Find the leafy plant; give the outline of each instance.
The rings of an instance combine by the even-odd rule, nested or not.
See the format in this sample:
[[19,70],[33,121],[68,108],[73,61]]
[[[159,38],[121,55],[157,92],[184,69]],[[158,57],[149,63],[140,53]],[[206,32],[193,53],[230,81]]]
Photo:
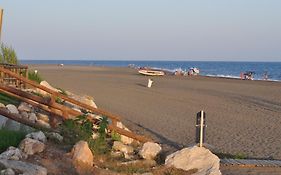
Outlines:
[[17,131],[13,131],[5,129],[0,129],[0,153],[4,151],[10,146],[12,146],[17,147],[19,143],[20,143],[22,139],[24,139],[26,133],[21,132]]
[[40,82],[43,81],[43,78],[39,75],[40,74],[34,71],[28,71],[28,79],[34,81],[38,83],[42,83]]
[[15,50],[11,47],[9,47],[5,45],[2,43],[0,47],[0,63],[13,64],[18,64],[18,60]]
[[121,139],[121,135],[117,133],[114,131],[112,132],[111,133],[111,139],[114,141],[120,141]]

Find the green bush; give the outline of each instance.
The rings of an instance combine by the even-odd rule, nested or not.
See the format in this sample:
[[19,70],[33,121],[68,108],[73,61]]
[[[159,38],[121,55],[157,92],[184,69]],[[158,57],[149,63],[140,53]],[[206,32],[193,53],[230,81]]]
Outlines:
[[28,79],[36,82],[40,84],[41,82],[42,80],[43,82],[43,78],[37,73],[33,71],[28,71]]
[[0,63],[13,64],[18,64],[18,61],[17,56],[15,50],[11,47],[9,47],[5,45],[2,43],[0,47],[1,47],[0,50]]
[[0,153],[4,151],[10,146],[12,146],[17,147],[20,142],[24,139],[26,133],[25,133],[18,131],[13,131],[4,129],[0,129]]

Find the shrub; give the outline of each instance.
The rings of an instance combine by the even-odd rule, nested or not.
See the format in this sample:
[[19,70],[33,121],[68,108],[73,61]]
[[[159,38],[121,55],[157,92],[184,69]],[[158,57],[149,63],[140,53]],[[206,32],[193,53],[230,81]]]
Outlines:
[[3,103],[4,105],[11,104],[15,104],[13,105],[18,106],[20,103],[21,102],[17,99],[4,93],[0,93],[0,103]]
[[0,63],[13,64],[18,64],[18,61],[17,56],[15,50],[11,47],[9,47],[5,45],[2,43],[0,47],[1,47],[0,50]]
[[37,72],[32,71],[28,71],[28,79],[34,81],[38,83],[42,83],[40,82],[44,80],[43,79]]
[[24,139],[26,133],[21,132],[19,131],[15,131],[4,129],[0,129],[0,153],[4,151],[10,146],[12,146],[17,147],[20,142]]

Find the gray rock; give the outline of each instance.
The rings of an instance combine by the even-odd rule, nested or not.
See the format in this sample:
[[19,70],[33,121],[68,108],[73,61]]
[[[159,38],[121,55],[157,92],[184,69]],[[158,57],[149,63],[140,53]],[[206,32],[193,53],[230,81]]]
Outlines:
[[0,164],[4,165],[6,168],[10,168],[16,171],[22,172],[25,175],[47,175],[47,169],[43,167],[29,163],[21,161],[11,160],[0,159]]
[[11,146],[12,147],[10,147],[4,152],[0,154],[0,159],[18,160],[27,158],[27,155],[25,154],[19,149]]
[[198,169],[198,171],[193,175],[221,175],[221,173],[219,169],[220,164],[220,160],[217,156],[213,154],[207,149],[203,147],[200,147],[195,146],[191,147],[185,148],[170,155],[166,158],[165,163],[166,166],[172,166],[176,168],[186,170],[186,171],[192,169]]
[[12,104],[8,104],[7,106],[6,104],[6,107],[9,111],[10,113],[15,114],[19,114],[19,112],[16,106]]
[[26,135],[26,138],[29,138],[37,140],[41,142],[46,143],[47,139],[45,135],[42,131],[37,131],[39,132],[33,132]]
[[54,140],[60,142],[64,141],[63,140],[63,135],[62,137],[59,133],[51,132],[52,133],[48,133],[46,134],[49,139]]
[[28,119],[29,116],[27,112],[26,111],[22,111],[21,113],[20,111],[21,117],[21,118],[26,119]]
[[18,106],[18,111],[23,112],[23,111],[27,112],[31,112],[33,110],[31,108],[27,103],[23,102]]
[[160,145],[156,143],[150,142],[146,142],[142,147],[142,148],[139,153],[140,156],[145,159],[153,160],[162,149]]
[[32,123],[36,123],[35,122],[37,119],[36,114],[34,113],[30,113],[28,114],[28,118]]
[[40,141],[28,138],[26,138],[20,143],[19,147],[24,153],[28,155],[32,155],[36,153],[40,153],[40,152],[44,151],[45,147],[44,143],[40,142]]
[[0,175],[15,175],[15,172],[10,168],[0,171]]
[[120,151],[126,154],[129,154],[134,152],[134,151],[133,147],[126,145],[121,142],[117,141],[114,141],[112,148],[113,149],[117,151]]

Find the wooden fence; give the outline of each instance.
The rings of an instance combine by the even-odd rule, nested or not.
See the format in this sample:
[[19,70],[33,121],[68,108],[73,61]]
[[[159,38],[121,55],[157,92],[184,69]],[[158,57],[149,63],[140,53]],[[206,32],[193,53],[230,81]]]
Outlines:
[[[10,75],[3,72],[0,72],[0,82],[3,84],[13,85],[14,86],[24,88],[26,87],[26,84],[22,81],[11,76]],[[28,73],[28,66],[19,65],[7,64],[2,64],[4,63],[0,64],[0,67],[15,73],[16,74],[20,76],[27,77]]]

